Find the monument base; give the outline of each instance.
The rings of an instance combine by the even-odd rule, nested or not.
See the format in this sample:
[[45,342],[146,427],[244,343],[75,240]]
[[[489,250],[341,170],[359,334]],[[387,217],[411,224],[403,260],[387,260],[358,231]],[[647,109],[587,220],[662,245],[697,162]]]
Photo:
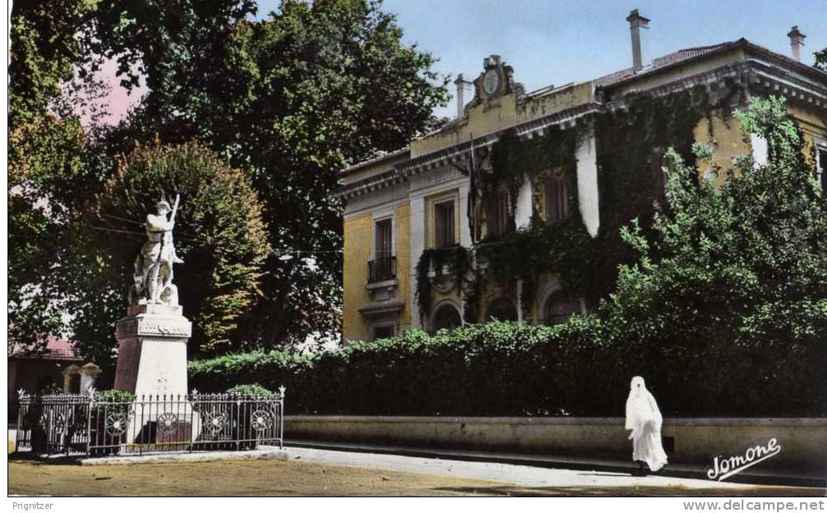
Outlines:
[[[201,422],[200,415],[192,410],[192,406],[188,403],[179,403],[175,406],[153,403],[146,403],[136,402],[134,410],[157,408],[158,412],[147,415],[140,420],[136,419],[130,426],[126,434],[127,446],[133,450],[148,451],[154,448],[169,448],[174,445],[183,450],[188,449],[197,439],[201,430]],[[132,414],[137,416],[139,412],[135,411]]]
[[114,388],[135,393],[135,398],[126,435],[129,444],[136,444],[140,447],[186,443],[195,439],[199,431],[200,419],[193,411],[187,399],[188,390],[187,369],[187,343],[191,335],[191,322],[183,316],[181,307],[157,304],[129,305],[127,316],[116,323],[116,336],[119,346]]
[[161,395],[184,396],[188,393],[187,372],[187,343],[191,335],[191,322],[183,316],[179,306],[157,305],[130,305],[127,316],[116,323],[116,337],[118,341],[118,357],[114,388],[131,392],[140,400],[141,396],[152,396]]

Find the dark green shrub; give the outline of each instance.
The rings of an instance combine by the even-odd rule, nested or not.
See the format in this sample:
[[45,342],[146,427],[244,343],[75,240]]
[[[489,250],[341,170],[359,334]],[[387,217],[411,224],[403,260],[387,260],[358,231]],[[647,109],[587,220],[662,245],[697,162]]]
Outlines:
[[129,411],[132,404],[136,399],[135,394],[124,390],[112,389],[113,390],[97,391],[95,393],[93,407],[93,415],[111,414],[116,413],[126,415]]
[[100,391],[95,391],[95,402],[124,403],[130,403],[136,399],[136,395],[128,391],[116,389]]
[[130,423],[129,415],[130,410],[136,398],[135,394],[124,390],[112,389],[113,390],[95,391],[94,400],[91,406],[91,431],[89,435],[94,444],[108,446],[99,448],[93,450],[93,455],[116,454],[120,451],[119,445],[126,442],[125,431],[118,433],[111,433],[106,430],[107,418],[121,418],[124,423]]
[[258,397],[270,397],[274,395],[274,393],[266,388],[256,383],[244,384],[234,386],[226,391],[225,393],[245,396]]
[[[430,335],[415,329],[393,338],[367,342],[354,342],[338,350],[309,355],[275,351],[237,354],[189,363],[190,383],[203,392],[223,392],[231,383],[261,386],[272,391],[282,385],[287,387],[285,407],[288,414],[512,416],[532,415],[623,416],[629,381],[633,375],[643,375],[665,415],[686,416],[817,416],[827,414],[811,377],[826,353],[796,364],[810,371],[801,372],[793,401],[762,377],[796,356],[784,356],[782,348],[701,343],[690,345],[680,339],[645,344],[617,332],[613,322],[591,315],[573,317],[566,323],[554,326],[534,326],[503,322],[475,325]],[[718,382],[728,382],[727,390],[711,391],[706,376],[713,371],[723,373]]]
[[[593,317],[585,317],[565,325],[552,327],[520,325],[504,322],[467,326],[450,333],[442,332],[432,336],[418,330],[411,330],[397,337],[369,342],[353,342],[338,350],[309,355],[275,351],[233,354],[214,359],[191,362],[189,368],[191,385],[203,392],[221,392],[233,384],[255,384],[274,390],[283,385],[287,387],[286,407],[288,413],[419,415],[559,415],[565,411],[559,376],[561,347],[564,337],[573,337],[577,333],[582,346],[589,346],[597,322]],[[580,354],[569,350],[570,357],[575,358]]]

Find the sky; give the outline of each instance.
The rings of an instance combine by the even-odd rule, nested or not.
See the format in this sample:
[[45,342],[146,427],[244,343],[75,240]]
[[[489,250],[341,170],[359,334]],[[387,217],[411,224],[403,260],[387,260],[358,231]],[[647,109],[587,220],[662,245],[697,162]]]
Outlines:
[[[788,32],[794,24],[807,36],[801,60],[809,65],[814,62],[813,52],[827,47],[827,0],[517,0],[385,0],[383,8],[397,15],[398,23],[404,32],[403,40],[433,54],[439,60],[434,70],[453,77],[462,72],[467,80],[472,80],[481,72],[483,57],[497,53],[514,68],[515,79],[531,91],[542,87],[592,79],[631,66],[631,47],[629,26],[625,19],[632,9],[638,8],[641,14],[651,20],[648,30],[642,30],[643,63],[680,49],[737,40],[742,37],[776,52],[790,55]],[[125,110],[128,100],[121,91],[114,91],[112,109],[116,117]],[[278,9],[279,0],[259,0],[259,17],[267,17],[268,13]],[[457,111],[452,99],[451,104],[439,110],[438,115],[451,116]]]
[[[790,55],[788,32],[794,24],[807,36],[802,54],[802,62],[813,64],[813,51],[827,47],[827,0],[578,0],[385,0],[386,9],[397,14],[406,42],[413,43],[442,59],[435,68],[442,73],[463,73],[466,79],[474,79],[482,71],[482,59],[489,54],[498,54],[514,68],[515,80],[523,83],[528,91],[547,86],[588,80],[631,66],[631,45],[629,25],[625,19],[631,10],[637,8],[642,15],[650,19],[649,28],[641,31],[644,63],[682,48],[707,45],[744,38],[777,52]],[[457,110],[450,105],[443,113],[449,115]]]

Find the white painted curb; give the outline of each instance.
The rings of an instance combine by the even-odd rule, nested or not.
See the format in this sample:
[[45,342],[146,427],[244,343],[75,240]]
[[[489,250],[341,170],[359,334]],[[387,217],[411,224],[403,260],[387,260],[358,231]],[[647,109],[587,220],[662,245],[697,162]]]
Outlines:
[[170,463],[201,462],[227,460],[280,460],[285,461],[289,459],[288,450],[275,448],[268,448],[250,451],[221,451],[166,454],[148,454],[137,456],[118,456],[98,458],[84,458],[79,461],[83,465],[124,465],[154,463]]

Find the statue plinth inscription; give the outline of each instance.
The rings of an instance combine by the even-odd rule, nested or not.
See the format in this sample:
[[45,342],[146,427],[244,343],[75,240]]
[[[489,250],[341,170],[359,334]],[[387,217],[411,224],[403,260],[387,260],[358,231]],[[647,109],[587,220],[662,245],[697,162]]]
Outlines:
[[130,391],[137,395],[176,394],[186,394],[188,389],[186,372],[187,358],[187,343],[191,334],[192,324],[182,315],[171,316],[144,313],[125,317],[116,323],[116,336],[119,346],[115,388]]
[[[119,339],[138,336],[183,337],[188,339],[191,335],[192,325],[184,316],[179,313],[175,315],[159,315],[156,313],[144,312],[140,309],[135,313],[131,313],[126,317],[117,322],[116,329],[116,337]],[[133,311],[134,307],[130,307],[130,312]]]

